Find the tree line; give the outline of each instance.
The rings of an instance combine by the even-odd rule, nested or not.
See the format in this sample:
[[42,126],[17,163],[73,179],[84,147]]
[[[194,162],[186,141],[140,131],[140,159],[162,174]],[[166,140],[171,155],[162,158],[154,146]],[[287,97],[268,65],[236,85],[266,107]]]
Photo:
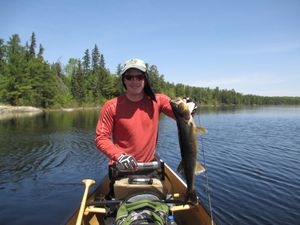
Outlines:
[[[121,64],[117,65],[116,73],[112,73],[106,68],[104,55],[100,51],[96,44],[92,49],[86,49],[81,59],[70,58],[67,64],[63,66],[60,62],[50,63],[44,59],[43,54],[45,50],[41,43],[37,48],[37,43],[35,33],[32,34],[29,42],[22,46],[19,35],[17,34],[12,35],[7,42],[0,38],[0,103],[16,106],[29,105],[37,107],[48,108],[73,107],[80,106],[94,106],[103,104],[106,100],[119,95],[124,91],[120,75],[122,67]],[[165,81],[164,76],[159,73],[157,66],[153,65],[147,65],[148,68],[149,78],[155,92],[164,93],[172,98],[179,96],[188,96],[195,100],[197,104],[206,105],[266,105],[289,104],[300,104],[300,97],[269,97],[253,95],[244,95],[233,90],[220,90],[218,87],[213,89],[205,87],[197,87]]]

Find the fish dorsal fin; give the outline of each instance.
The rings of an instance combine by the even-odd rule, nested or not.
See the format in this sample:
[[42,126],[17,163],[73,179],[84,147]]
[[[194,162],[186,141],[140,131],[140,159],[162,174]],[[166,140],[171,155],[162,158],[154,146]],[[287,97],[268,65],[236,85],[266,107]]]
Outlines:
[[209,131],[205,128],[203,127],[199,127],[199,126],[195,128],[196,133],[199,134],[205,134]]
[[205,170],[204,166],[202,165],[200,164],[202,163],[196,162],[195,176],[196,175],[198,175],[204,172]]

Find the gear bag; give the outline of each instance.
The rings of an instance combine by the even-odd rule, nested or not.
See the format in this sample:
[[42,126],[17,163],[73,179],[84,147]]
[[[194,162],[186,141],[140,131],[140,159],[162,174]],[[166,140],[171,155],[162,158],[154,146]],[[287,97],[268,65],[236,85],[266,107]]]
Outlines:
[[169,215],[169,209],[168,205],[162,202],[156,201],[158,202],[154,202],[150,200],[140,200],[135,202],[129,203],[125,203],[120,206],[117,212],[116,219],[116,225],[123,225],[146,224],[152,224],[163,225],[167,223],[168,213]]

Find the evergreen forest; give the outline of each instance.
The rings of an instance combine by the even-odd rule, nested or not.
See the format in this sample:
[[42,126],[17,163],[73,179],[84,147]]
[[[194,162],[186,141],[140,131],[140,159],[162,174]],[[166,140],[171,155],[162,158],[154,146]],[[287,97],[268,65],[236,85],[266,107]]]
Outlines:
[[[98,106],[104,103],[106,100],[119,95],[124,91],[121,81],[120,72],[122,68],[121,64],[117,65],[115,74],[110,72],[108,68],[106,68],[104,56],[96,44],[92,49],[86,49],[81,58],[70,58],[67,64],[63,65],[59,62],[49,63],[43,56],[45,49],[40,43],[37,47],[36,35],[33,32],[29,41],[23,47],[18,33],[13,35],[6,41],[0,38],[0,104],[6,104],[14,106],[31,106],[49,109],[50,108],[75,107]],[[197,87],[166,81],[155,65],[147,65],[150,81],[155,92],[163,93],[172,98],[180,96],[189,96],[200,105],[261,105],[300,104],[300,97],[271,97],[252,95],[244,95],[233,90],[222,90],[217,87],[213,89],[206,87]]]

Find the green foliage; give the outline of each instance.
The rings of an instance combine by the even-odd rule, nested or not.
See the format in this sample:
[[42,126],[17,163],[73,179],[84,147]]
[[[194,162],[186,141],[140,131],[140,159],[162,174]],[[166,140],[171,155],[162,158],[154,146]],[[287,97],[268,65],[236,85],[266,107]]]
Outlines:
[[[4,64],[1,70],[1,90],[0,92],[1,102],[13,105],[30,105],[38,107],[47,108],[54,104],[54,100],[58,90],[56,83],[56,77],[54,72],[48,64],[43,60],[42,55],[43,49],[40,45],[39,55],[35,57],[35,50],[36,42],[34,32],[31,38],[31,44],[29,48],[20,46],[20,37],[16,34],[12,36],[5,46],[4,50],[3,59]],[[2,41],[2,47],[4,45]]]
[[57,62],[51,65],[51,70],[52,70],[54,71],[56,76],[62,78],[64,77],[61,63],[59,62]]
[[77,66],[79,62],[79,60],[74,58],[70,58],[67,65],[64,68],[65,76],[69,78],[70,78],[76,69]]
[[[4,39],[0,39],[0,102],[5,104],[18,105],[30,105],[45,108],[52,108],[82,106],[87,106],[103,104],[106,100],[124,93],[124,89],[121,78],[121,73],[122,67],[120,63],[117,67],[116,74],[111,74],[105,66],[105,60],[96,44],[92,50],[86,49],[81,61],[80,59],[70,58],[67,65],[63,66],[59,61],[50,65],[44,60],[43,55],[45,50],[40,43],[37,55],[36,48],[37,45],[35,33],[32,33],[30,43],[21,47],[19,35],[15,34],[5,43]],[[185,85],[180,83],[176,84],[165,81],[164,75],[160,74],[156,65],[147,65],[148,69],[149,80],[155,92],[164,93],[172,98],[179,96],[190,96],[197,104],[204,105],[256,105],[300,104],[300,97],[268,97],[252,95],[244,95],[233,90],[221,90],[218,88],[212,89],[205,87],[196,87]]]
[[74,97],[80,104],[81,105],[85,100],[85,80],[84,73],[82,69],[81,63],[79,60],[78,65],[72,76],[71,81],[71,92]]
[[32,33],[31,40],[31,42],[29,50],[29,54],[30,58],[35,58],[35,54],[36,42],[35,33]]
[[40,43],[39,47],[39,51],[37,57],[38,59],[43,60],[44,47],[43,49],[43,47]]
[[26,70],[26,58],[25,49],[20,45],[20,41],[19,36],[15,34],[10,39],[7,44],[6,49],[6,70],[3,76],[2,84],[4,89],[1,92],[2,102],[6,102],[12,105],[18,105],[23,103],[24,101],[23,97],[27,92],[30,88],[30,84],[28,74]]
[[148,71],[149,79],[154,91],[157,92],[163,92],[164,88],[164,80],[163,75],[160,75],[156,66],[154,65],[152,65],[148,67]]
[[176,84],[175,87],[175,92],[176,96],[185,96],[185,85],[178,83],[180,84]]
[[117,70],[115,75],[113,76],[114,80],[114,85],[116,88],[115,96],[122,94],[124,91],[124,87],[122,82],[122,78],[121,74],[122,68],[121,64],[118,64],[117,66]]
[[94,71],[98,69],[99,67],[100,69],[100,53],[98,48],[96,44],[94,48],[92,51],[92,70]]
[[90,58],[89,49],[86,49],[83,59],[83,68],[84,72],[88,73],[90,70]]

